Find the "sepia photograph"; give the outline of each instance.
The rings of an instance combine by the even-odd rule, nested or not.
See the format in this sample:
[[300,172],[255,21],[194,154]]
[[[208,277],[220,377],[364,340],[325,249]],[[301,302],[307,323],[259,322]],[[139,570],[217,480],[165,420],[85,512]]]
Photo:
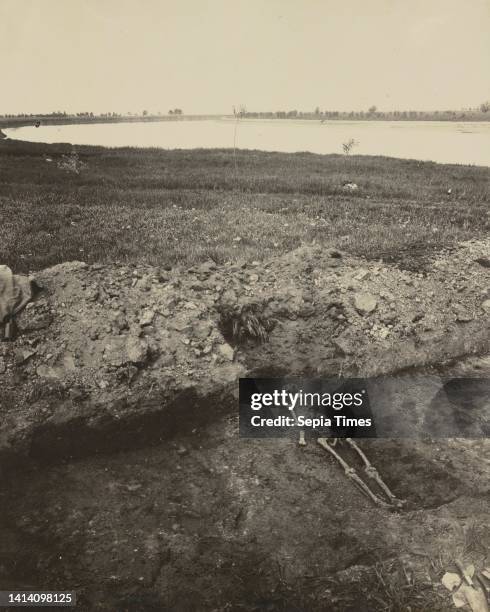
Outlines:
[[0,612],[21,608],[91,612],[490,612],[490,0],[0,0]]

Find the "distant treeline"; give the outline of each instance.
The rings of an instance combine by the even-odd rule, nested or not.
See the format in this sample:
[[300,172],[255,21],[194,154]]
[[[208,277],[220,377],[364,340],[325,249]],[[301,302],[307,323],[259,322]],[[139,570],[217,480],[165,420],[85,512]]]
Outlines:
[[112,112],[97,114],[90,112],[82,112],[71,114],[59,111],[47,114],[10,114],[0,115],[0,128],[15,127],[40,124],[46,125],[63,124],[163,121],[197,120],[223,118],[268,119],[287,119],[316,120],[321,122],[338,120],[349,121],[359,120],[366,121],[374,120],[403,121],[490,121],[490,103],[484,103],[477,109],[433,111],[417,111],[413,110],[401,111],[379,111],[374,105],[366,111],[338,111],[322,110],[318,107],[312,112],[304,112],[296,110],[268,112],[251,112],[242,107],[238,111],[234,109],[234,114],[185,115],[181,109],[172,109],[166,114],[149,114],[146,110],[139,114],[128,113],[124,114]]
[[97,115],[87,112],[71,114],[61,112],[46,114],[36,114],[0,115],[0,128],[17,127],[32,125],[60,125],[73,124],[96,123],[137,122],[171,121],[194,120],[201,120],[205,119],[216,118],[216,115],[185,115],[181,112],[173,111],[167,115],[159,115],[141,114],[143,115],[130,114],[124,115],[116,113],[106,113]]
[[318,109],[313,112],[303,112],[295,110],[287,111],[265,112],[255,112],[243,111],[235,114],[240,117],[254,119],[297,119],[326,121],[335,120],[342,120],[346,121],[355,120],[360,120],[365,121],[370,120],[409,121],[490,121],[490,112],[477,109],[472,110],[456,111],[447,110],[445,111],[391,111],[387,112],[375,110],[363,111],[321,111]]

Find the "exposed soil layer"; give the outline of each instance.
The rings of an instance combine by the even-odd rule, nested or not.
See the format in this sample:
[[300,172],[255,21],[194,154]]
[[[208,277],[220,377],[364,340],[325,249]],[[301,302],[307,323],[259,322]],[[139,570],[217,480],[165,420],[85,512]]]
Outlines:
[[485,240],[466,243],[453,252],[438,254],[427,274],[416,274],[318,248],[303,248],[268,262],[218,267],[210,262],[188,270],[92,265],[76,262],[63,264],[40,273],[37,278],[46,290],[17,318],[21,332],[14,343],[0,343],[0,373],[1,395],[0,454],[4,464],[26,458],[74,457],[104,450],[111,451],[148,443],[147,436],[159,439],[187,429],[192,421],[201,426],[234,407],[238,377],[247,375],[306,376],[373,376],[489,351],[490,269],[480,263],[488,257],[490,242]]
[[[417,610],[448,610],[451,604],[439,578],[458,559],[482,567],[489,564],[488,474],[490,447],[487,440],[363,440],[362,447],[396,495],[408,503],[396,512],[372,505],[349,480],[334,460],[313,442],[302,448],[290,440],[245,440],[238,437],[236,415],[236,379],[249,372],[321,376],[385,374],[413,366],[424,366],[423,373],[489,378],[489,358],[472,358],[437,368],[441,361],[488,350],[489,269],[475,261],[488,256],[488,242],[479,240],[433,260],[428,274],[419,275],[337,253],[302,249],[271,263],[217,268],[210,263],[188,271],[63,264],[38,275],[47,290],[19,319],[21,334],[14,343],[2,343],[0,446],[5,474],[0,495],[0,588],[77,590],[81,610],[181,611],[242,610],[300,611]],[[342,449],[353,465],[356,457]]]

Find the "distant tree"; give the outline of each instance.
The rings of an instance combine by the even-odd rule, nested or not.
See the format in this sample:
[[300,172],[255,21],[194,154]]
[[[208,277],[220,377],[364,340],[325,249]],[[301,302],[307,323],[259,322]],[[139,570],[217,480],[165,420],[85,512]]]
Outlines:
[[377,107],[374,105],[372,105],[368,110],[368,111],[370,114],[374,114],[377,110]]
[[489,111],[490,111],[490,101],[489,101],[482,103],[479,108],[481,112],[486,113]]
[[168,112],[169,115],[172,115],[173,114],[173,110],[171,108]]
[[182,109],[178,108],[175,108],[173,114],[175,114],[182,115],[183,113]]
[[320,111],[321,112],[319,107],[317,106],[315,109],[314,114],[316,115],[320,115]]
[[143,110],[142,114],[143,116],[147,116],[148,115],[148,111],[147,110]]

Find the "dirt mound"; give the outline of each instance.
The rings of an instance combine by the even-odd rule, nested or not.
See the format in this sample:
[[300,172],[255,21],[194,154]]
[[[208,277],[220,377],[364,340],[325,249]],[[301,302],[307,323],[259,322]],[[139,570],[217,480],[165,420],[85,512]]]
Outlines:
[[[22,333],[14,342],[0,344],[1,423],[0,458],[18,464],[21,456],[41,460],[87,455],[77,460],[41,466],[32,461],[4,482],[0,495],[0,582],[11,588],[38,589],[44,587],[77,590],[79,610],[167,610],[376,611],[382,609],[449,610],[449,596],[439,581],[456,558],[483,568],[488,550],[488,492],[485,478],[489,451],[487,441],[363,440],[363,448],[395,493],[408,501],[401,513],[374,506],[351,484],[337,464],[315,443],[303,448],[290,440],[239,440],[234,393],[237,377],[254,372],[325,375],[390,373],[403,367],[433,363],[488,349],[489,269],[475,261],[488,253],[488,243],[474,242],[438,257],[424,277],[337,253],[305,248],[264,264],[217,266],[211,263],[185,271],[69,263],[44,271],[38,278],[47,290],[18,317]],[[488,359],[469,359],[447,369],[453,376],[488,376]],[[166,443],[120,453],[96,454],[116,448],[138,447],[162,437]]]
[[427,274],[417,274],[314,247],[304,247],[275,260],[217,267],[212,261],[186,270],[120,265],[88,265],[81,262],[66,263],[43,271],[37,278],[46,290],[17,318],[22,334],[13,342],[0,345],[1,422],[0,429],[0,454],[5,462],[9,456],[72,456],[138,445],[215,418],[217,413],[231,408],[238,377],[253,374],[336,376],[371,376],[489,350],[490,270],[475,260],[488,257],[490,241],[467,242],[453,252],[440,254]]

